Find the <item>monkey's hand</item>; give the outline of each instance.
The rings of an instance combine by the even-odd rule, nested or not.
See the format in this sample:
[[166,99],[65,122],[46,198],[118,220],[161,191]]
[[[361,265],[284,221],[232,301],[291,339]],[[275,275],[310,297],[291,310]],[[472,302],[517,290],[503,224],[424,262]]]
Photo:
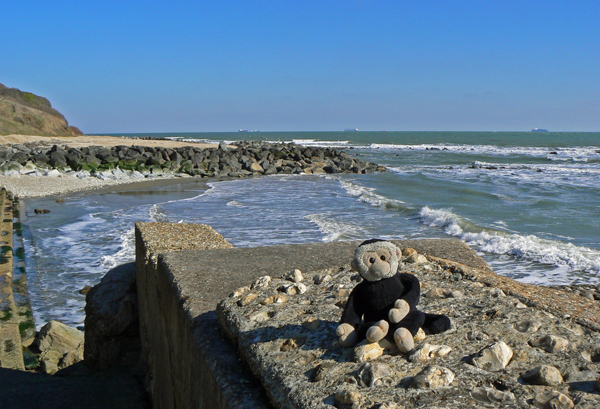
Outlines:
[[389,320],[393,325],[398,323],[407,316],[410,310],[410,306],[407,301],[403,299],[399,299],[395,301],[394,308],[389,310],[388,316]]
[[357,344],[358,340],[358,335],[354,327],[347,323],[343,323],[338,326],[336,330],[336,334],[339,338],[339,342],[342,346],[347,348],[352,347]]
[[368,329],[366,335],[367,340],[372,343],[377,342],[384,338],[387,334],[389,330],[389,323],[384,320],[380,320]]

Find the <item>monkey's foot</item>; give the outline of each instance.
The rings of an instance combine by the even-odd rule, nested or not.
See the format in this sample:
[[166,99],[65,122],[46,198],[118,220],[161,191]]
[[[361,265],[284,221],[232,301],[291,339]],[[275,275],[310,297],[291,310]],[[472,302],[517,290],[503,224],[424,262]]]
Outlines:
[[395,303],[393,308],[389,311],[388,316],[390,322],[394,324],[398,323],[407,316],[410,310],[410,306],[406,300],[402,299],[398,299]]
[[339,338],[338,340],[341,346],[347,348],[352,347],[357,344],[358,340],[358,335],[353,326],[347,323],[343,323],[338,326],[336,330],[336,334]]
[[377,342],[384,338],[387,334],[389,330],[389,323],[384,320],[379,320],[376,324],[372,326],[367,330],[366,337],[368,341],[372,343]]
[[410,351],[414,348],[414,340],[412,335],[408,329],[404,328],[398,328],[394,333],[394,339],[396,344],[398,348],[402,353],[406,353]]

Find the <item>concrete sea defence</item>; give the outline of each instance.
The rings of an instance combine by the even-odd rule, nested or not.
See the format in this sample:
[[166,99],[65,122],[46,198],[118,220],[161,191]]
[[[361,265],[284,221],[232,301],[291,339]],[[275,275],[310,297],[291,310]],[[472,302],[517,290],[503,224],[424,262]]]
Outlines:
[[35,335],[35,326],[27,292],[27,286],[23,256],[22,227],[20,221],[19,201],[4,189],[0,189],[0,210],[2,218],[0,222],[0,327],[0,367],[5,368],[25,370],[23,348],[28,346],[33,342]]
[[[448,314],[456,325],[453,330],[421,340],[411,355],[401,355],[388,345],[361,346],[361,351],[341,348],[333,334],[346,298],[357,279],[347,266],[357,242],[325,243],[254,248],[232,248],[207,226],[184,226],[185,231],[205,231],[190,240],[208,248],[201,237],[207,232],[216,239],[212,249],[195,250],[176,229],[163,234],[158,223],[136,225],[136,255],[142,351],[148,389],[157,408],[210,408],[311,407],[398,408],[415,406],[447,408],[506,404],[513,407],[597,407],[600,403],[597,384],[600,373],[600,338],[597,318],[600,314],[598,302],[576,292],[522,284],[496,274],[469,248],[457,240],[421,240],[396,242],[405,250],[406,267],[421,278],[424,294],[420,309]],[[218,325],[234,343],[235,349],[223,336]],[[163,241],[169,249],[155,245]],[[213,308],[219,302],[218,317]]]

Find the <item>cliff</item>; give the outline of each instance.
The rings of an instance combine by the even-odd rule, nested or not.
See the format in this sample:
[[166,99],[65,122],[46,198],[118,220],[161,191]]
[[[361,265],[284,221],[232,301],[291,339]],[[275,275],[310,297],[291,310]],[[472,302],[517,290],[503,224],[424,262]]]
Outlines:
[[82,132],[77,128],[69,125],[67,121],[63,115],[52,107],[50,102],[46,98],[38,96],[32,93],[21,91],[15,88],[9,88],[0,83],[0,135],[16,134],[31,135],[54,136],[59,136],[82,135]]

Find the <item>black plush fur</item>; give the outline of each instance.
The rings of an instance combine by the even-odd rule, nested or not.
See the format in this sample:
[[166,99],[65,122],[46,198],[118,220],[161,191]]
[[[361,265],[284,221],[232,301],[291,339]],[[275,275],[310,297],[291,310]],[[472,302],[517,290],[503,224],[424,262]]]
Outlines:
[[411,274],[399,272],[392,277],[373,282],[365,280],[356,286],[350,295],[340,322],[352,325],[358,331],[359,340],[365,339],[367,330],[379,320],[388,320],[388,313],[394,306],[395,301],[401,298],[408,302],[410,310],[407,316],[397,324],[390,323],[390,328],[386,337],[390,342],[394,343],[393,335],[396,329],[403,327],[409,330],[414,337],[421,327],[428,334],[436,334],[448,330],[451,326],[450,319],[444,315],[430,314],[420,311],[416,308],[420,298],[420,286],[418,278]]

